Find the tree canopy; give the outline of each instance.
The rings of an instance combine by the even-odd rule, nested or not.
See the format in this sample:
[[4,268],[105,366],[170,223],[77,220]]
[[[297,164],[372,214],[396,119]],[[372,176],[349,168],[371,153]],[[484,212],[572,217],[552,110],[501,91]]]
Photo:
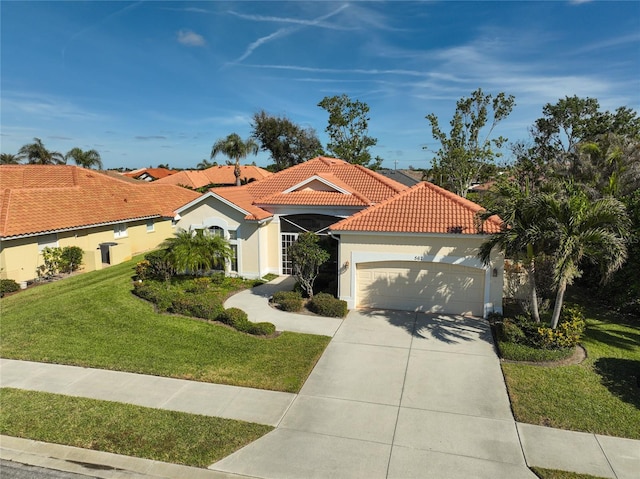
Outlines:
[[313,287],[315,280],[319,274],[320,266],[330,259],[330,254],[326,251],[318,244],[319,238],[317,234],[310,232],[304,232],[298,236],[297,240],[288,248],[287,253],[292,261],[294,276],[311,299],[313,296]]
[[480,179],[483,169],[492,164],[502,154],[498,151],[508,140],[500,135],[496,138],[491,137],[495,127],[510,114],[515,104],[515,98],[502,92],[494,97],[490,94],[484,94],[482,89],[476,89],[470,97],[458,99],[455,112],[450,123],[451,127],[448,135],[440,127],[438,117],[432,113],[426,116],[431,125],[432,137],[441,144],[433,161],[431,176],[434,182],[452,191],[465,198],[472,182]]
[[273,116],[263,110],[254,114],[252,126],[252,137],[260,143],[260,148],[270,153],[273,165],[267,169],[276,172],[323,154],[323,147],[313,128],[304,128],[294,123],[285,116]]
[[375,170],[381,166],[382,159],[378,157],[372,159],[369,149],[377,144],[378,139],[368,136],[369,107],[366,103],[351,99],[344,94],[339,96],[325,97],[317,105],[329,113],[326,131],[329,136],[329,141],[327,149],[331,154],[350,163],[364,166]]

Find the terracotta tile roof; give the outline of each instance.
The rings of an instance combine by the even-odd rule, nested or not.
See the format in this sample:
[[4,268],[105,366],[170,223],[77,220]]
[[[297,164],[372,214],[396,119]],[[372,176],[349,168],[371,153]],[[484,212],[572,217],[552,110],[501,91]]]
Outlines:
[[[482,207],[449,191],[427,182],[422,182],[409,189],[405,190],[383,202],[361,211],[348,218],[333,225],[329,230],[334,231],[392,232],[413,233],[445,233],[478,234],[478,223],[476,213],[483,211]],[[483,233],[490,234],[500,231],[501,221],[497,216],[493,216],[483,224]]]
[[[261,180],[234,189],[226,188],[217,188],[210,190],[250,213],[246,218],[250,220],[263,219],[273,215],[265,209],[270,205],[339,206],[368,206],[379,202],[407,188],[405,186],[358,165],[353,165],[339,159],[323,157],[318,157],[281,171]],[[299,191],[284,192],[314,177],[318,177],[340,189],[348,192],[348,194],[334,191],[318,190],[302,185]]]
[[[186,186],[196,189],[210,184],[221,185],[235,185],[236,181],[234,170],[234,166],[225,165],[223,166],[216,166],[203,170],[186,170],[178,172],[170,176],[157,180],[156,183],[165,184],[170,184],[182,186]],[[248,166],[241,166],[241,179],[246,180],[258,180],[272,175],[272,173],[259,167],[250,165]]]
[[200,196],[198,193],[171,185],[159,185],[141,182],[136,184],[95,171],[67,165],[54,166],[40,165],[2,165],[0,169],[0,237],[20,236],[67,229],[72,229],[105,223],[111,223],[141,218],[172,217],[176,209]]
[[164,168],[142,168],[132,171],[123,173],[123,175],[133,178],[137,178],[141,176],[146,173],[147,174],[155,179],[160,179],[177,173],[177,171]]

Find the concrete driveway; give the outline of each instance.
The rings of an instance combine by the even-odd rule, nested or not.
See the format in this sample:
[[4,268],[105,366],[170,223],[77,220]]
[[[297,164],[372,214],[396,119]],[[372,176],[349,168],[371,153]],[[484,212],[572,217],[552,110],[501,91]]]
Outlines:
[[340,327],[299,394],[274,431],[213,465],[209,469],[262,478],[469,478],[536,478],[526,466],[511,412],[502,374],[487,323],[481,319],[392,311],[351,311]]

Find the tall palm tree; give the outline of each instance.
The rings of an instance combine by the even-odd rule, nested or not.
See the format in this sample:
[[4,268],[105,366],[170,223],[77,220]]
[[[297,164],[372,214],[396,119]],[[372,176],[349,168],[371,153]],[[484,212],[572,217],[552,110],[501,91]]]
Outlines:
[[599,267],[603,282],[607,281],[611,275],[623,265],[627,257],[626,239],[629,233],[630,222],[624,204],[612,197],[605,197],[591,202],[583,192],[569,185],[567,196],[559,198],[548,194],[540,196],[536,202],[542,218],[541,228],[548,232],[553,239],[546,246],[554,261],[554,278],[556,286],[556,296],[551,323],[552,329],[557,327],[567,286],[582,273],[581,264],[587,261]]
[[212,148],[211,155],[211,159],[215,158],[217,154],[221,153],[233,160],[235,160],[235,165],[234,174],[236,178],[236,185],[240,187],[241,183],[240,176],[241,176],[240,159],[246,158],[250,154],[257,155],[259,150],[259,146],[253,138],[248,138],[244,142],[239,135],[234,132],[226,137],[215,142]]
[[492,235],[481,245],[479,256],[485,264],[489,265],[492,249],[497,248],[512,258],[520,258],[524,260],[528,273],[529,293],[531,308],[531,316],[535,322],[540,322],[538,303],[538,296],[535,277],[536,267],[536,261],[543,253],[544,242],[549,233],[541,229],[540,214],[536,198],[528,190],[510,189],[511,199],[502,204],[498,211],[488,212],[481,216],[485,219],[497,213],[504,222],[500,232]]
[[161,246],[167,249],[171,261],[177,271],[195,273],[201,271],[208,271],[217,267],[224,266],[227,260],[232,259],[232,251],[227,241],[223,238],[206,234],[203,230],[197,230],[192,232],[181,229],[172,237],[165,240]]
[[34,138],[34,143],[27,144],[20,148],[17,155],[21,158],[27,158],[29,164],[51,165],[62,164],[66,163],[64,157],[60,152],[47,150],[39,138]]
[[22,158],[18,155],[7,153],[1,153],[0,156],[0,164],[4,165],[15,164],[19,164]]
[[69,158],[73,159],[76,165],[89,169],[95,166],[98,169],[102,169],[103,166],[100,154],[95,150],[93,149],[85,151],[77,147],[75,147],[68,152],[65,156],[65,160],[68,160]]

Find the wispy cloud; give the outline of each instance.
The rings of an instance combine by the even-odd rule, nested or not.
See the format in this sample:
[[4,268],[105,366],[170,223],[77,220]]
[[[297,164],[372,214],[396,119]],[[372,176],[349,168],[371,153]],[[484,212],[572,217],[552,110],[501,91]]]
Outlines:
[[333,22],[324,22],[328,19],[350,6],[346,4],[340,7],[336,10],[325,16],[310,20],[290,17],[267,16],[241,13],[234,11],[228,11],[229,14],[247,20],[259,22],[282,23],[288,23],[303,26],[310,26],[335,30],[353,30],[356,28],[340,25]]
[[46,137],[50,139],[67,140],[73,140],[73,138],[65,136],[60,136],[53,135]]
[[[273,41],[277,39],[285,37],[295,32],[299,31],[304,27],[315,27],[323,24],[324,21],[338,14],[350,5],[346,4],[327,14],[308,21],[301,20],[297,21],[290,19],[290,23],[296,23],[297,25],[293,27],[282,28],[270,34],[260,38],[250,44],[242,55],[237,59],[230,63],[232,64],[237,64],[243,61],[250,56],[256,49],[265,44]],[[250,16],[253,21],[257,18],[267,18],[269,17]]]
[[159,135],[150,135],[148,136],[135,136],[134,139],[143,141],[154,140],[164,140],[169,139],[165,136]]
[[191,46],[205,46],[206,42],[203,36],[194,32],[190,30],[179,30],[177,33],[177,38],[178,42],[184,45]]
[[2,105],[4,112],[10,112],[26,114],[30,115],[34,118],[47,119],[60,119],[84,121],[106,120],[105,116],[94,112],[88,111],[78,106],[66,99],[49,95],[27,92],[4,91],[2,95]]

